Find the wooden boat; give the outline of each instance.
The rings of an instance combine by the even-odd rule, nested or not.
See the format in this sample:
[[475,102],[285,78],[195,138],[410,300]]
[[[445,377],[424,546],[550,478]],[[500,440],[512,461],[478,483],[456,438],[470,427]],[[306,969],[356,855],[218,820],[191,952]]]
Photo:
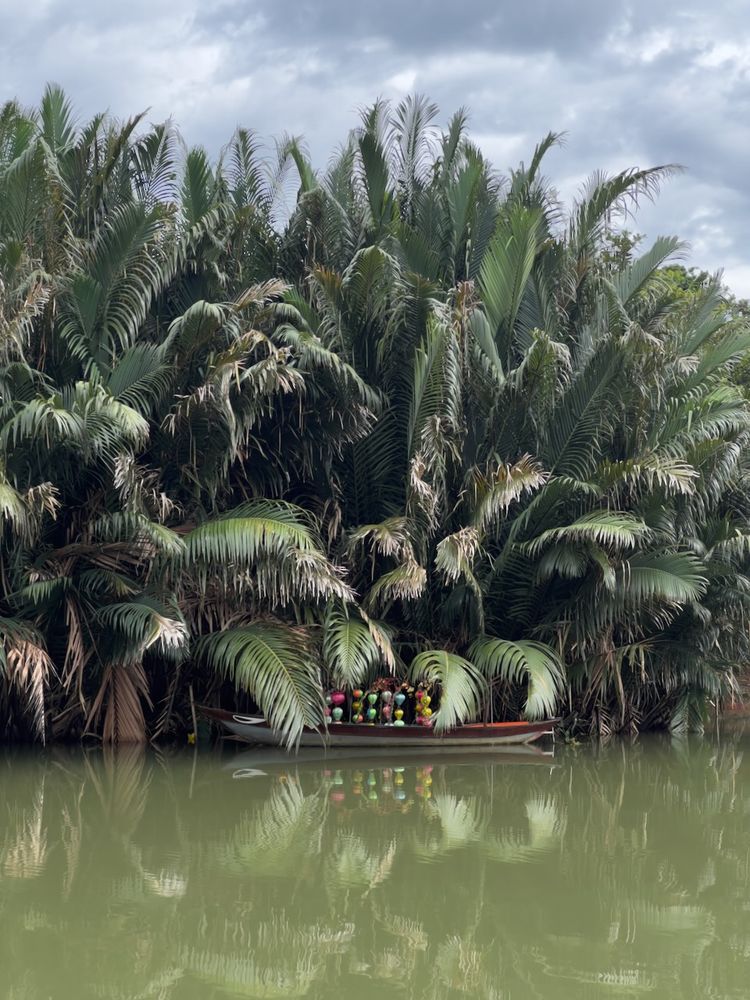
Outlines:
[[[396,747],[417,746],[433,749],[456,747],[491,747],[512,744],[529,744],[546,735],[552,735],[557,718],[535,722],[525,721],[465,724],[447,733],[438,734],[431,727],[416,725],[395,726],[335,723],[320,731],[307,727],[303,729],[299,745],[303,747],[315,746],[342,747]],[[250,716],[202,706],[195,706],[202,715],[219,724],[231,735],[246,742],[267,745],[281,745],[280,737],[263,717]]]

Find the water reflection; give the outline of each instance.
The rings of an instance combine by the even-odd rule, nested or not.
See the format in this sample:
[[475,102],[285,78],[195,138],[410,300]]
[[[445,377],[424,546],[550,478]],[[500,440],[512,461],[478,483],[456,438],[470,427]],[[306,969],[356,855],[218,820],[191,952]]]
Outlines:
[[559,753],[554,760],[533,752],[494,759],[453,756],[424,759],[385,757],[288,760],[250,752],[229,760],[210,753],[165,755],[141,752],[60,752],[0,757],[0,996],[19,998],[192,998],[381,996],[518,998],[685,997],[747,998],[750,979],[750,771],[744,755],[747,739],[739,730],[716,743],[647,741],[633,746]]

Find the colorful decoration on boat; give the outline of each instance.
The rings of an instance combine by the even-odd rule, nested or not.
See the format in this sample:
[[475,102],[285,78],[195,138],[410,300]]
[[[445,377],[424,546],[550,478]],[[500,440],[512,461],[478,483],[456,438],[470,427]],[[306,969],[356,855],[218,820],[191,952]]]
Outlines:
[[420,686],[415,692],[415,722],[416,724],[428,727],[432,725],[432,709],[430,708],[431,698],[428,692]]
[[387,689],[381,692],[381,721],[386,725],[391,725],[392,705],[393,693]]
[[[331,705],[330,716],[333,722],[337,724],[341,723],[344,715],[344,707],[346,703],[346,696],[344,692],[339,690],[333,690],[326,698],[326,702]],[[325,711],[327,721],[329,713]]]
[[356,724],[362,723],[364,718],[362,712],[362,707],[363,691],[357,688],[352,691],[352,702],[351,721]]
[[344,691],[337,689],[328,692],[325,697],[324,717],[326,725],[340,723],[346,719],[353,724],[396,726],[412,725],[431,726],[433,721],[431,687],[422,685],[414,688],[404,683],[399,688],[393,678],[387,677],[376,680],[368,691],[354,687],[349,697]]
[[406,694],[402,691],[397,691],[394,697],[395,709],[393,714],[394,716],[393,726],[402,726],[405,724],[403,719],[404,713],[403,706],[406,700]]

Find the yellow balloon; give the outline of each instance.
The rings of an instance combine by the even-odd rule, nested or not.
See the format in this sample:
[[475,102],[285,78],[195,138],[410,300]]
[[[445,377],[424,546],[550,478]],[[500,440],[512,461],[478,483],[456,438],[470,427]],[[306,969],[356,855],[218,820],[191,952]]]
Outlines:
[[430,717],[433,713],[432,714],[432,709],[428,707],[424,708],[423,713],[426,717]]
[[428,708],[431,702],[431,699],[429,695],[424,695],[421,701],[421,704],[425,709]]

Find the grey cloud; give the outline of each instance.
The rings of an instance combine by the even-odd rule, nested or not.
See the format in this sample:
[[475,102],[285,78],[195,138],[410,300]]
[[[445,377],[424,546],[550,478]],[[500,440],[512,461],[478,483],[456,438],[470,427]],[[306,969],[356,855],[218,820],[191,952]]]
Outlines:
[[199,14],[196,22],[207,30],[215,30],[218,16],[221,24],[234,31],[249,25],[256,27],[259,15],[270,34],[293,45],[306,45],[311,41],[336,44],[343,38],[361,44],[371,39],[382,39],[400,51],[415,53],[462,49],[510,49],[526,51],[567,46],[574,51],[601,40],[620,18],[617,6],[591,0],[575,3],[576,15],[571,17],[571,5],[554,0],[529,0],[522,4],[505,0],[476,0],[471,5],[420,0],[381,0],[376,4],[353,2],[349,0],[264,0],[251,4],[237,0]]
[[479,0],[469,3],[384,0],[375,5],[342,0],[131,0],[126,4],[105,4],[91,0],[0,0],[0,92],[34,103],[48,78],[60,81],[84,116],[108,106],[119,117],[150,106],[152,121],[173,114],[189,142],[202,143],[215,155],[239,122],[268,137],[287,131],[304,134],[319,167],[357,121],[357,109],[380,96],[398,98],[411,89],[426,93],[440,104],[444,119],[459,106],[469,105],[473,132],[501,170],[527,156],[547,129],[568,131],[567,147],[550,155],[546,171],[568,197],[590,170],[679,161],[690,171],[669,184],[656,205],[646,207],[635,226],[652,234],[674,232],[694,242],[694,263],[714,269],[724,264],[743,294],[750,294],[750,250],[744,245],[750,202],[745,180],[750,152],[750,49],[745,0],[727,0],[711,9],[700,0],[685,0],[677,11],[672,0],[632,0],[628,3]]

